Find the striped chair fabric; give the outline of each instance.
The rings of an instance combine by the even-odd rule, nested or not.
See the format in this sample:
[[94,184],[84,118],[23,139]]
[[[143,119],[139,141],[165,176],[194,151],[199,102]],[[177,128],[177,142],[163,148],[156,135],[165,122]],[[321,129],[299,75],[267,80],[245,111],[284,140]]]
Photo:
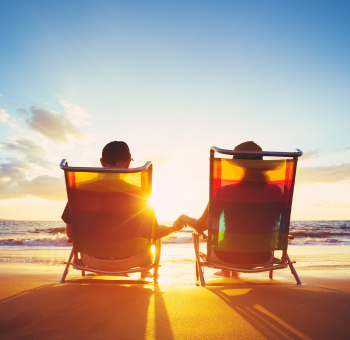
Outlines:
[[146,252],[150,253],[155,220],[155,215],[149,204],[149,199],[151,192],[151,183],[149,171],[146,169],[136,173],[110,173],[78,172],[66,171],[66,181],[69,206],[72,228],[74,251],[81,252],[98,257],[119,258],[126,257]]
[[277,250],[287,250],[289,229],[294,183],[293,175],[296,168],[296,160],[292,159],[272,160],[257,160],[214,158],[212,162],[212,175],[210,179],[210,187],[208,251],[208,261],[214,252],[228,255],[253,253],[261,253]]

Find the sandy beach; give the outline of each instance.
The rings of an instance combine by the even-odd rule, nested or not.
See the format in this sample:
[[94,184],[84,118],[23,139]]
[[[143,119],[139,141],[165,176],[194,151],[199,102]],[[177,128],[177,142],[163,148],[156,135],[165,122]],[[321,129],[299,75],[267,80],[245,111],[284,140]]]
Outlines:
[[[345,339],[350,337],[349,317],[350,312],[350,246],[290,246],[290,257],[294,260],[303,285],[297,286],[288,269],[275,271],[274,280],[270,280],[267,273],[253,274],[243,274],[238,278],[223,279],[213,275],[216,270],[206,269],[207,288],[197,287],[195,282],[193,249],[188,245],[163,245],[159,285],[139,279],[139,274],[132,274],[131,279],[97,276],[80,277],[80,271],[70,270],[67,284],[58,284],[64,267],[60,262],[68,255],[69,249],[55,250],[1,250],[0,275],[0,339],[67,339],[74,338],[109,339],[113,338],[124,339],[230,339],[234,338],[247,339]],[[32,262],[24,263],[26,257]]]

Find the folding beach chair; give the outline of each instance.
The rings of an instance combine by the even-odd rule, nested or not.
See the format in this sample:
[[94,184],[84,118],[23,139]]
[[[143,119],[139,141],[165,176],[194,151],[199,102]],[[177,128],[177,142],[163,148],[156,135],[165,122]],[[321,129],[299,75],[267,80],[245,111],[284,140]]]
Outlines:
[[[161,244],[160,239],[155,242],[155,256],[152,255],[151,250],[154,227],[156,222],[153,210],[149,204],[152,186],[152,162],[147,162],[143,167],[126,169],[108,168],[91,168],[69,167],[67,161],[63,159],[59,166],[64,170],[72,231],[73,247],[60,282],[64,283],[69,267],[82,271],[82,277],[87,272],[106,275],[114,275],[146,271],[154,268],[153,282],[158,283],[158,270],[160,258]],[[99,268],[98,262],[113,266],[117,262],[121,261],[121,267],[117,265],[117,269],[108,270]],[[123,268],[124,259],[136,258],[131,268]],[[90,259],[89,265],[84,263],[84,259]]]
[[[296,149],[293,153],[281,152],[249,151],[237,151],[220,149],[212,146],[210,153],[209,223],[208,229],[207,254],[199,253],[199,234],[194,231],[192,235],[194,244],[196,259],[196,274],[201,286],[205,286],[204,267],[214,268],[239,272],[249,273],[269,271],[269,278],[273,279],[273,270],[281,269],[289,267],[299,285],[301,282],[287,252],[290,218],[297,163],[298,158],[304,153]],[[239,159],[239,156],[248,156],[269,156],[274,159],[264,160]],[[235,158],[214,158],[215,152],[226,155],[235,155]],[[273,256],[276,250],[282,250],[282,255],[280,259]]]

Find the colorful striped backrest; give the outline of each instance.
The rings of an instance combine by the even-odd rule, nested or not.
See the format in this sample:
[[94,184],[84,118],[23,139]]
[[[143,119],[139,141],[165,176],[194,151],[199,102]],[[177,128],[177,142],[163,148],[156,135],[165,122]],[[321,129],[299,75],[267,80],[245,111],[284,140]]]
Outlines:
[[279,250],[287,250],[290,219],[297,159],[261,160],[211,158],[210,196],[209,209],[209,220],[208,255],[213,250],[218,250],[226,252],[249,253]]
[[144,252],[150,252],[153,229],[156,222],[153,210],[148,203],[151,193],[151,186],[152,166],[139,172],[131,173],[77,172],[65,170],[65,174],[73,238],[73,244],[75,251],[79,251],[90,255],[102,257],[125,257]]

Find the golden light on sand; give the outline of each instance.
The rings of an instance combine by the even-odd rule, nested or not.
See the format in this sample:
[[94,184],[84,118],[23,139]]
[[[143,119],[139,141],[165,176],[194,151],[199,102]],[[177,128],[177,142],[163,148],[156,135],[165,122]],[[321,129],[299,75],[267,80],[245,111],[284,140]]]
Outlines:
[[244,289],[223,289],[222,292],[227,296],[234,296],[243,295],[249,293],[250,290],[251,292],[251,288],[248,288]]
[[[261,313],[265,316],[263,318],[265,323],[267,323],[272,327],[275,329],[276,333],[280,333],[281,338],[282,337],[287,336],[286,331],[293,333],[297,338],[302,339],[308,340],[311,339],[311,338],[302,333],[283,320],[272,313],[263,307],[259,305],[254,305],[253,308],[258,311],[257,318],[257,319],[262,316],[258,315]],[[278,326],[275,326],[277,322]]]

